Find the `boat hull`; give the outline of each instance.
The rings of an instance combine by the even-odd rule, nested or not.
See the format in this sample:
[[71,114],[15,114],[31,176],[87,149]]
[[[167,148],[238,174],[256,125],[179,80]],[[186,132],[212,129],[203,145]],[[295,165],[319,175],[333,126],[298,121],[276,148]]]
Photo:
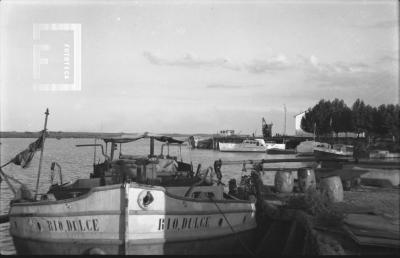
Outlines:
[[325,157],[330,158],[328,157],[337,158],[343,157],[344,158],[348,158],[353,156],[353,153],[348,152],[344,152],[328,151],[324,150],[314,149],[314,155],[317,157]]
[[400,158],[400,153],[390,153],[389,151],[385,150],[374,150],[376,151],[371,151],[369,154],[369,158],[372,159],[396,159]]
[[293,149],[281,149],[273,148],[271,149],[267,149],[267,154],[296,154],[296,151]]
[[265,152],[267,148],[266,146],[259,146],[249,145],[238,143],[221,143],[220,141],[219,146],[219,151],[224,152]]
[[299,153],[298,151],[296,156],[301,157],[311,157],[315,156],[314,153],[315,152],[301,152]]
[[[13,239],[14,243],[19,255],[24,254],[44,254],[71,255],[89,254],[94,251],[94,254],[129,254],[134,255],[138,254],[147,255],[158,255],[162,254],[175,255],[200,255],[223,254],[248,254],[246,249],[254,250],[256,241],[255,236],[255,229],[233,234],[220,237],[187,241],[183,240],[171,242],[165,242],[152,240],[148,240],[141,243],[132,241],[128,242],[126,247],[122,241],[114,241],[110,240],[104,241],[95,240],[91,241],[78,241],[74,240],[66,241],[43,241],[36,239],[31,239],[15,237]],[[243,242],[246,246],[241,245]]]
[[219,146],[219,150],[222,152],[261,152],[265,153],[268,149],[274,149],[285,150],[285,144],[270,143],[266,143],[258,145],[242,143],[221,143],[220,141]]
[[[184,187],[173,189],[169,192],[162,187],[142,185],[133,183],[123,186],[117,185],[100,187],[96,187],[84,195],[66,200],[19,203],[13,204],[10,209],[10,234],[13,238],[17,254],[87,254],[95,251],[110,254],[206,254],[243,253],[244,249],[240,243],[245,243],[249,248],[254,241],[252,237],[256,227],[254,202],[230,200],[224,200],[215,192],[216,200],[204,199],[186,198],[179,194],[187,191]],[[192,192],[197,193],[202,189],[207,192],[209,188],[194,187]],[[144,201],[150,192],[151,202],[145,205]]]

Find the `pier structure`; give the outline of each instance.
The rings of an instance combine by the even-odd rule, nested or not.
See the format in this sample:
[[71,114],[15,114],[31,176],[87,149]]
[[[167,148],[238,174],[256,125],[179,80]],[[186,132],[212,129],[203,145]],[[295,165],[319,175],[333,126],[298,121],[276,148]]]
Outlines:
[[[327,170],[315,165],[320,162],[323,168],[323,162],[337,162],[340,168],[330,168],[331,172],[341,177],[342,181],[348,180],[349,173],[353,171],[353,176],[358,177],[359,169],[354,167],[383,168],[398,169],[400,165],[398,160],[390,163],[365,160],[357,162],[351,159],[345,160],[341,159],[319,160],[312,158],[304,158],[302,162],[311,161],[315,162],[311,167],[315,170],[317,178],[317,188],[312,191],[279,192],[275,186],[265,186],[261,179],[260,171],[269,171],[271,167],[265,168],[261,165],[267,163],[296,162],[296,159],[226,161],[222,161],[222,165],[236,164],[253,165],[252,175],[254,175],[257,200],[258,241],[254,254],[258,256],[275,255],[346,255],[350,254],[361,255],[381,254],[386,255],[398,255],[400,250],[400,234],[398,226],[398,212],[391,213],[391,209],[384,205],[377,205],[383,197],[395,203],[395,197],[399,190],[397,184],[384,188],[378,188],[360,184],[345,190],[345,198],[341,201],[334,201],[325,198],[318,181],[328,175]],[[367,201],[362,198],[362,194],[368,194],[372,199]],[[376,204],[376,207],[367,205],[372,202]],[[273,168],[278,171],[283,168]],[[294,168],[285,168],[290,171]]]
[[[210,137],[199,140],[200,143],[195,146],[193,140],[189,140],[190,145],[194,148],[205,149],[219,150],[219,142],[226,143],[240,143],[246,140],[263,139],[267,142],[286,143],[286,149],[294,149],[301,142],[306,141],[310,141],[314,140],[314,137],[304,136],[282,135],[277,135],[270,137],[266,138],[262,136],[239,135],[223,136],[217,134]],[[330,136],[322,137],[320,136],[315,139],[316,141],[329,143],[332,144],[338,142],[346,144],[353,144],[355,137],[343,137],[337,138]],[[360,138],[359,141],[365,141],[368,139]],[[195,137],[190,135],[189,139],[192,137]]]

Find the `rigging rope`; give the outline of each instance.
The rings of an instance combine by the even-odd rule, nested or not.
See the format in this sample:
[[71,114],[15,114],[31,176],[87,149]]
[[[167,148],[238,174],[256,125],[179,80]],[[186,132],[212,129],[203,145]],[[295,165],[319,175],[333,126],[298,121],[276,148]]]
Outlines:
[[5,181],[9,187],[12,192],[13,192],[13,193],[15,197],[16,191],[10,182],[9,183],[8,177],[2,170],[0,167],[0,173],[3,177]]
[[[22,186],[25,186],[26,188],[26,185],[17,179],[9,175],[5,174],[3,170],[0,167],[0,173],[9,187],[10,189],[13,193],[15,196],[16,192],[15,187],[10,183],[8,179],[10,179],[17,183],[18,183]],[[0,178],[0,185],[1,183],[1,176]]]
[[254,252],[249,249],[243,242],[240,237],[237,233],[233,228],[233,227],[230,223],[225,215],[217,204],[213,198],[213,197],[210,196],[209,199],[213,201],[218,210],[224,218],[227,223],[229,226],[231,230],[235,235],[244,249],[251,255],[254,257],[256,256]]

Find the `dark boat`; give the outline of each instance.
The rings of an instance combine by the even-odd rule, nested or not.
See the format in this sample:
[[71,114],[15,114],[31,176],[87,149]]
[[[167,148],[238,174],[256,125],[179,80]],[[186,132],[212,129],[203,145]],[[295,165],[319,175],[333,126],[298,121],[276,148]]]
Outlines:
[[353,155],[353,146],[349,145],[339,144],[335,144],[331,147],[314,147],[314,153],[316,157],[352,157]]
[[286,149],[270,148],[272,149],[267,149],[267,154],[296,154],[296,150],[294,149]]

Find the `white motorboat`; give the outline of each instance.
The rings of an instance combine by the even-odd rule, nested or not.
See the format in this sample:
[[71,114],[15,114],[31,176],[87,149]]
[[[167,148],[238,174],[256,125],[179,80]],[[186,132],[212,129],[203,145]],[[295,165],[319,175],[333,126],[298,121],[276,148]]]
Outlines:
[[247,139],[240,143],[225,143],[219,142],[219,150],[222,152],[266,152],[267,149],[277,148],[278,149],[285,149],[285,144],[278,144],[274,142],[266,142],[262,139],[255,139],[253,140]]
[[320,157],[352,157],[353,155],[353,147],[352,145],[338,144],[334,144],[334,145],[327,147],[314,147],[314,152],[315,156]]

